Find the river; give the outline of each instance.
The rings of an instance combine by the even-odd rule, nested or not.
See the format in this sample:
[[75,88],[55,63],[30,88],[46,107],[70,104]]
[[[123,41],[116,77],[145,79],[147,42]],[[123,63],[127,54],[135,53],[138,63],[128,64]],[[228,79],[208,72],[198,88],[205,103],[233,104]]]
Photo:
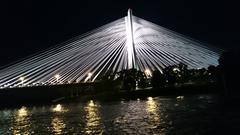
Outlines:
[[7,109],[0,110],[0,135],[9,135],[7,134],[22,135],[37,134],[41,135],[46,134],[91,134],[108,134],[110,135],[115,134],[119,135],[124,134],[189,134],[193,135],[198,134],[206,134],[215,132],[219,118],[218,102],[216,97],[211,95],[194,95],[194,96],[148,97],[140,99],[125,100],[125,99],[113,101],[100,101],[90,100],[86,102],[79,102],[56,104],[41,106],[24,107]]

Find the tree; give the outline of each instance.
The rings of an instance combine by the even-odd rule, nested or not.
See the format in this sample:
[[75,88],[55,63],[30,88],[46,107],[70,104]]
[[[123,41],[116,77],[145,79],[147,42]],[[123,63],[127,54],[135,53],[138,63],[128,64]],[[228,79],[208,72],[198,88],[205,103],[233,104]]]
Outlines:
[[154,89],[158,89],[164,86],[165,86],[166,82],[166,78],[165,75],[160,72],[161,71],[155,70],[157,71],[153,71],[151,82],[152,86]]

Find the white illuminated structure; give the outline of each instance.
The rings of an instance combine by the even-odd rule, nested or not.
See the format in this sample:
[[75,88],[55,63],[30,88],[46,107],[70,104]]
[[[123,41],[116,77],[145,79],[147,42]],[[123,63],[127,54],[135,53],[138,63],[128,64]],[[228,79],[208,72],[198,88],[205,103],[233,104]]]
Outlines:
[[128,69],[136,69],[136,58],[135,49],[134,42],[133,31],[132,16],[132,11],[130,8],[128,11],[128,15],[126,18],[125,16],[126,26],[127,41],[126,46],[127,44],[127,48],[128,64]]
[[90,73],[92,72],[88,73],[86,79],[83,81],[86,82],[88,81],[91,82],[92,73]]
[[22,85],[24,81],[24,77],[20,77],[19,79],[21,82]]
[[146,77],[148,78],[152,77],[152,74],[150,70],[148,69],[146,69],[144,73],[145,73]]
[[203,44],[190,38],[140,18],[132,15],[132,12],[129,8],[127,16],[100,27],[49,49],[43,52],[33,55],[33,56],[15,64],[9,66],[0,70],[0,88],[12,87],[11,88],[21,86],[20,77],[24,76],[24,86],[32,86],[32,84],[42,85],[40,84],[55,85],[56,79],[58,83],[60,79],[59,73],[61,76],[61,83],[70,83],[83,82],[100,80],[102,76],[109,72],[115,73],[127,69],[137,69],[143,72],[147,69],[152,71],[157,70],[161,72],[163,68],[172,65],[182,63],[188,65],[188,68],[200,68],[207,67],[210,65],[218,66],[218,60],[222,50],[208,45]]
[[59,74],[56,74],[55,77],[56,78],[56,82],[59,82],[60,76]]

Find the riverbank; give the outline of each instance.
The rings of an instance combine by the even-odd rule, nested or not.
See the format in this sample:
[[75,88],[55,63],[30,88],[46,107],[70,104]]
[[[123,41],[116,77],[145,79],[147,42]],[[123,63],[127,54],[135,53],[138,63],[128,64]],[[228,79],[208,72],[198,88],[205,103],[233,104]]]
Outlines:
[[132,91],[118,90],[119,91],[114,90],[110,91],[92,90],[95,88],[90,85],[80,86],[82,87],[76,86],[57,86],[47,87],[27,88],[11,89],[5,90],[5,93],[0,93],[0,108],[12,107],[31,106],[36,105],[64,103],[65,102],[88,101],[93,99],[96,100],[100,100],[107,101],[123,99],[132,99],[143,98],[151,96],[151,97],[160,96],[183,96],[187,95],[206,94],[213,94],[220,95],[222,91],[221,87],[213,83],[207,84],[201,84],[174,86],[155,89],[153,88],[140,88],[136,90]]
[[125,90],[119,91],[114,91],[116,92],[108,91],[100,93],[83,95],[78,96],[67,99],[68,98],[64,99],[58,101],[76,100],[85,101],[92,99],[105,100],[118,100],[123,98],[126,99],[134,99],[146,97],[152,96],[150,97],[161,96],[175,96],[188,95],[207,94],[215,94],[220,95],[221,93],[222,88],[214,84],[210,85],[209,84],[207,85],[186,85],[177,87],[171,86],[173,87],[167,87],[155,89],[150,87],[149,88],[145,88],[139,89],[132,91],[123,91]]

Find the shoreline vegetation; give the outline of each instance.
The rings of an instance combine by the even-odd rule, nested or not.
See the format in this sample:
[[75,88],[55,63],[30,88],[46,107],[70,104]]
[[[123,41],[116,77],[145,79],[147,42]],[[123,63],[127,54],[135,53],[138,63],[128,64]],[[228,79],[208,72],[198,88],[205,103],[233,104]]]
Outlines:
[[223,94],[223,86],[221,82],[221,77],[220,70],[219,66],[209,66],[208,69],[203,68],[199,69],[188,69],[186,64],[179,63],[178,65],[174,65],[167,67],[160,72],[158,71],[151,71],[148,69],[144,72],[139,71],[135,69],[125,70],[116,73],[110,72],[103,75],[102,79],[94,82],[90,80],[86,83],[64,84],[45,86],[26,87],[3,89],[5,90],[0,91],[0,108],[9,107],[16,107],[37,105],[50,104],[54,104],[68,102],[95,100],[102,100],[106,101],[110,100],[129,99],[145,98],[151,96],[153,97],[158,96],[181,96],[199,94],[215,94],[219,95]]
[[[161,96],[167,96],[174,97],[181,96],[202,95],[200,94],[222,95],[223,88],[215,83],[210,83],[206,84],[189,84],[187,85],[167,87],[155,89],[150,87],[142,89],[139,89],[132,91],[123,90],[119,91],[111,91],[97,92],[93,91],[89,92],[84,91],[80,92],[75,89],[60,87],[62,88],[51,87],[45,88],[42,87],[30,89],[36,91],[32,94],[24,95],[15,91],[21,91],[21,93],[29,93],[29,89],[22,88],[15,90],[9,90],[8,95],[4,95],[1,93],[0,105],[0,109],[5,108],[17,107],[28,106],[48,105],[69,102],[86,102],[90,100],[111,101],[125,99],[123,100],[128,100],[142,98]],[[52,95],[48,95],[50,90]]]

